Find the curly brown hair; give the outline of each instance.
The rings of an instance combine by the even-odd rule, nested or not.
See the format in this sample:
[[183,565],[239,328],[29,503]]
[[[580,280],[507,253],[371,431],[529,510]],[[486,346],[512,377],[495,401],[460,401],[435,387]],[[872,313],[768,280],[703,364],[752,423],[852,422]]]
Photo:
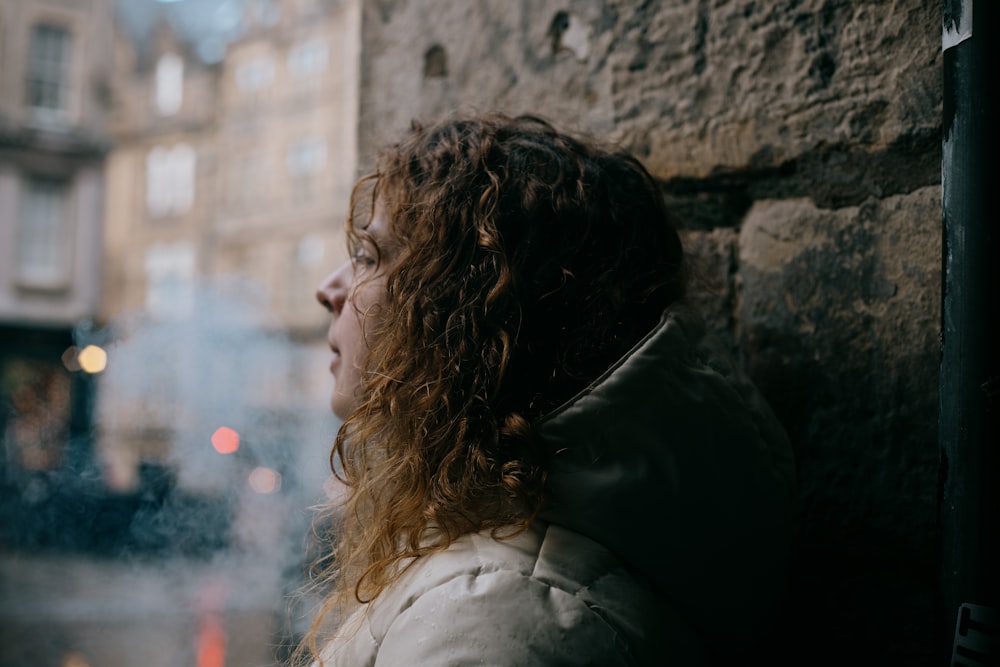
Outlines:
[[497,537],[526,530],[545,502],[546,453],[531,428],[539,419],[586,388],[655,326],[665,308],[685,295],[682,246],[656,183],[639,161],[624,151],[563,133],[541,118],[490,114],[450,119],[427,128],[415,123],[405,139],[382,150],[374,172],[356,184],[346,227],[350,245],[378,245],[367,231],[377,202],[395,248],[384,268],[386,288],[374,329],[368,331],[360,403],[342,424],[330,459],[339,458],[348,496],[336,509],[335,554],[326,565],[325,581],[334,585],[310,634],[314,650],[318,626],[342,604],[371,601],[415,559],[446,547],[463,534],[491,529]]

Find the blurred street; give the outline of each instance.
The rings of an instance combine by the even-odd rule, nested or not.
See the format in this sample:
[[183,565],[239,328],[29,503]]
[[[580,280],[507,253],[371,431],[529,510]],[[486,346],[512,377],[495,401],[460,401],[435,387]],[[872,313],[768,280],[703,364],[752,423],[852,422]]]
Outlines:
[[274,568],[239,556],[222,555],[212,560],[188,560],[182,559],[134,561],[95,558],[70,554],[22,554],[7,552],[0,554],[0,667],[220,667],[225,664],[247,667],[275,665],[276,646],[286,625],[285,592]]

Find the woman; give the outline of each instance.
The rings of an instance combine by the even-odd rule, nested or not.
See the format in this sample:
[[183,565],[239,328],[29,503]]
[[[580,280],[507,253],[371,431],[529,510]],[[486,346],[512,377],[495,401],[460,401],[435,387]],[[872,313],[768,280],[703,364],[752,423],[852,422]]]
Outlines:
[[482,115],[420,127],[381,154],[375,172],[356,185],[347,230],[352,259],[322,282],[316,298],[332,314],[329,335],[335,384],[331,405],[343,422],[334,447],[346,491],[332,511],[335,549],[324,575],[331,589],[310,635],[311,656],[324,665],[691,665],[754,640],[781,597],[794,491],[790,446],[783,431],[752,386],[710,346],[698,317],[684,303],[684,253],[655,182],[640,163],[626,153],[566,135],[538,118]]

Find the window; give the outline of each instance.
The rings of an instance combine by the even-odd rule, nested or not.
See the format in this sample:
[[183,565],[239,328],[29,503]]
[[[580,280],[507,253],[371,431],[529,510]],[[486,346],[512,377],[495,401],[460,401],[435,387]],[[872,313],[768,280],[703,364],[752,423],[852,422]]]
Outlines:
[[294,200],[301,202],[309,198],[315,187],[316,175],[324,169],[326,162],[326,144],[318,138],[310,138],[295,142],[289,146],[286,156],[286,163],[287,171],[291,180],[292,190],[290,195]]
[[183,61],[175,54],[169,53],[162,55],[157,64],[155,78],[155,105],[161,115],[171,115],[176,113],[181,107],[183,99]]
[[236,68],[235,76],[237,85],[243,92],[253,92],[258,91],[270,85],[273,78],[274,70],[273,65],[268,59],[258,59],[241,64]]
[[69,196],[69,183],[63,180],[33,177],[25,180],[22,195],[17,242],[17,281],[23,287],[41,289],[62,289],[69,286],[71,274],[71,246]]
[[293,46],[288,52],[288,69],[291,74],[298,77],[304,77],[320,73],[326,68],[328,56],[327,46],[319,38]]
[[255,113],[261,107],[267,105],[268,101],[267,92],[274,78],[274,66],[270,59],[261,56],[237,65],[234,73],[236,86],[240,94],[238,102],[246,112]]
[[194,309],[195,253],[193,247],[184,241],[171,244],[158,244],[148,248],[145,259],[145,267],[147,284],[146,301],[147,310],[155,317],[170,319],[181,319],[190,315]]
[[28,106],[34,109],[36,116],[46,120],[58,119],[65,116],[68,111],[69,91],[70,34],[64,28],[44,24],[34,26],[31,37],[28,68],[27,93]]
[[152,150],[147,157],[147,189],[146,193],[147,207],[150,214],[155,217],[184,214],[192,207],[194,199],[195,153],[191,147],[185,144],[180,144],[171,148],[158,147]]
[[289,146],[286,158],[288,171],[293,175],[299,175],[313,173],[322,170],[326,162],[326,146],[322,140],[315,138],[310,138],[296,142]]
[[315,309],[314,288],[319,279],[325,255],[325,244],[323,238],[315,234],[310,234],[301,238],[298,243],[294,246],[291,259],[289,263],[290,271],[288,282],[288,301],[289,307],[295,314],[304,313],[312,315]]
[[257,24],[266,27],[273,27],[279,22],[281,15],[281,10],[277,3],[272,0],[257,0],[250,5],[249,14]]
[[243,154],[239,159],[234,160],[230,172],[230,201],[234,208],[244,208],[261,204],[266,202],[268,197],[268,186],[265,180],[265,156],[259,149]]

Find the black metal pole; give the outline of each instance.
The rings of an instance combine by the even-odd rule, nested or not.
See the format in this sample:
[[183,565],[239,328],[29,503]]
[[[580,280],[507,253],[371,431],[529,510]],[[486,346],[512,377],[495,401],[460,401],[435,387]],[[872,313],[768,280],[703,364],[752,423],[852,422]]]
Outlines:
[[944,76],[942,187],[943,241],[939,439],[941,459],[940,515],[941,527],[941,609],[945,636],[949,639],[944,661],[953,666],[1000,665],[1000,429],[997,424],[1000,401],[1000,330],[997,325],[1000,258],[1000,182],[995,180],[996,140],[1000,118],[996,101],[999,32],[996,27],[999,4],[996,0],[945,0],[942,37]]

